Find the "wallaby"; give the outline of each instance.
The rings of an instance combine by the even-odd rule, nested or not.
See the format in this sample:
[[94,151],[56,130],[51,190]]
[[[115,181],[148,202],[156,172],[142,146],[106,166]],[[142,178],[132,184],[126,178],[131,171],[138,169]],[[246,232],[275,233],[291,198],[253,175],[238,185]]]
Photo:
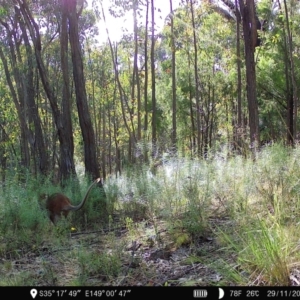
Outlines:
[[76,206],[72,205],[69,198],[64,195],[60,193],[55,193],[47,197],[46,204],[46,209],[48,210],[48,214],[50,219],[54,225],[55,225],[58,220],[60,219],[62,213],[66,218],[70,211],[76,211],[82,208],[86,201],[90,192],[92,187],[101,180],[98,178],[90,185],[81,203]]

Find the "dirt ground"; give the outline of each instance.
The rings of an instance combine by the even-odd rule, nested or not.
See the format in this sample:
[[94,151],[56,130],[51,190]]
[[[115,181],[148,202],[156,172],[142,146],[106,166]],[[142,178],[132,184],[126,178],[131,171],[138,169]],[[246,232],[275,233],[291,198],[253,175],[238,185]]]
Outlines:
[[[95,254],[112,253],[117,243],[120,248],[121,265],[117,276],[110,276],[96,272],[92,273],[87,270],[84,284],[90,286],[206,286],[217,285],[222,281],[222,276],[209,267],[211,261],[217,260],[218,252],[218,247],[214,239],[210,237],[199,237],[195,240],[183,240],[179,246],[167,229],[167,224],[163,221],[157,221],[155,225],[143,221],[134,229],[129,230],[125,228],[103,231],[92,231],[69,233],[67,247],[55,247],[48,241],[43,242],[42,246],[31,250],[19,250],[19,259],[1,258],[2,262],[7,269],[7,276],[15,277],[22,273],[30,274],[31,282],[40,286],[66,286],[80,284],[77,279],[82,271],[79,266],[76,255],[76,249],[86,250]],[[110,242],[114,239],[114,245]]]

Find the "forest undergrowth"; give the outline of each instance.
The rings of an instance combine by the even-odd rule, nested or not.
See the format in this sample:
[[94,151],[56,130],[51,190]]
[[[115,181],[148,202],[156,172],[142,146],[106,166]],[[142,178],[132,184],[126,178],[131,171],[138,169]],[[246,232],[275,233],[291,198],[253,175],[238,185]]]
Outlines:
[[8,176],[0,192],[0,285],[12,286],[35,285],[64,286],[123,285],[172,286],[186,285],[219,286],[230,285],[300,285],[300,161],[300,147],[289,148],[276,144],[267,147],[256,153],[255,159],[238,156],[229,157],[220,153],[203,160],[180,158],[169,158],[154,170],[145,165],[137,165],[127,168],[119,177],[111,176],[104,183],[106,195],[106,212],[101,211],[97,189],[92,190],[90,197],[82,210],[70,213],[67,219],[61,220],[56,227],[52,225],[38,200],[39,193],[63,192],[75,203],[79,202],[90,182],[85,178],[79,178],[80,184],[71,181],[63,191],[51,185],[50,181],[25,177],[22,183],[14,176]]

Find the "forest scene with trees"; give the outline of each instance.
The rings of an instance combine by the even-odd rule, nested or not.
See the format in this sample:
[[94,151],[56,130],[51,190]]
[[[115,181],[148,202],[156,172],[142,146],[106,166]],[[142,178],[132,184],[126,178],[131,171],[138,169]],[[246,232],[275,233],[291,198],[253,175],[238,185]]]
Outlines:
[[299,108],[300,58],[300,2],[294,0],[13,0],[0,0],[0,286],[181,286],[300,286],[300,183]]

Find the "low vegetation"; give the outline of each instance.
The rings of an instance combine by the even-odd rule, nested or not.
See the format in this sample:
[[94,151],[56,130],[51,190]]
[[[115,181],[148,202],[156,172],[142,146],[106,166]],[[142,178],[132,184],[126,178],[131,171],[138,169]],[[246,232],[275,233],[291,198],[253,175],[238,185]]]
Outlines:
[[[300,257],[299,245],[300,236],[299,223],[300,217],[300,148],[289,149],[277,144],[262,149],[255,158],[231,157],[215,155],[205,160],[192,160],[181,158],[170,158],[162,162],[154,171],[144,165],[135,166],[117,178],[112,176],[105,181],[107,208],[105,223],[97,198],[97,188],[93,191],[85,206],[81,211],[70,213],[67,219],[61,220],[57,226],[53,226],[38,201],[38,193],[58,191],[57,187],[51,186],[49,182],[27,177],[21,185],[12,175],[0,191],[0,285],[157,285],[300,285]],[[63,192],[71,198],[74,204],[78,203],[90,182],[82,176],[79,189],[76,183],[69,182]]]

